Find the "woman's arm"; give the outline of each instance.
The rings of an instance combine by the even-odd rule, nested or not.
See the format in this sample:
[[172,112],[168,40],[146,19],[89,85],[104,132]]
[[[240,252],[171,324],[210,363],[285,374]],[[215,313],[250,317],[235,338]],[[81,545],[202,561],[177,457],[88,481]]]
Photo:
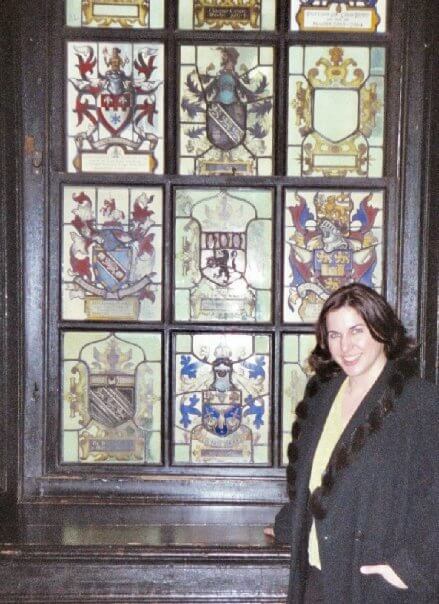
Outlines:
[[274,536],[276,543],[283,544],[290,544],[292,535],[292,521],[294,510],[294,502],[289,502],[283,506],[276,516],[273,528]]

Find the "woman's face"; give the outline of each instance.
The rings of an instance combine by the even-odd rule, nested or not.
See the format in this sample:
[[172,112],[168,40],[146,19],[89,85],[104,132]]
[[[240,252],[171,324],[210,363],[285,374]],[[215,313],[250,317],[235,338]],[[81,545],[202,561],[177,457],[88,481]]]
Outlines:
[[349,377],[369,376],[375,379],[386,363],[384,345],[373,338],[363,318],[353,307],[345,306],[336,310],[329,312],[326,318],[326,324],[328,335],[328,346],[332,358]]

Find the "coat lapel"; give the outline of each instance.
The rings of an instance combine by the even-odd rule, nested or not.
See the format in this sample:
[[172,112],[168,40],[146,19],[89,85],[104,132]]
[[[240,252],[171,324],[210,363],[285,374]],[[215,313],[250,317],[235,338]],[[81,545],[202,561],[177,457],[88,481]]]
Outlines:
[[388,361],[381,373],[366,395],[346,426],[339,439],[331,456],[331,461],[342,443],[347,444],[350,442],[355,429],[366,421],[370,413],[378,403],[383,393],[393,368],[393,363]]

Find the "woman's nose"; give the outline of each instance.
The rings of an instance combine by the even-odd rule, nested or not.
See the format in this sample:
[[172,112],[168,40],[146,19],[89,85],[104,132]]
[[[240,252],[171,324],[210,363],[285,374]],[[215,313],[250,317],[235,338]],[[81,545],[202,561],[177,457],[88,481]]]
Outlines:
[[349,351],[351,347],[351,340],[348,334],[341,336],[341,343],[340,341],[341,351],[344,353]]

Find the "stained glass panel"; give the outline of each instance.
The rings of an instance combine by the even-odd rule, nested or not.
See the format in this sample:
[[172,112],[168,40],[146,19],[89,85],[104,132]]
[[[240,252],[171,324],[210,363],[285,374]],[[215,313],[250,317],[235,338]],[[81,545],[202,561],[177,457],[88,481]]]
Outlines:
[[67,124],[67,163],[69,172],[118,172],[163,173],[163,86],[164,72],[163,45],[149,42],[132,44],[126,43],[78,41],[68,43]]
[[267,322],[271,319],[272,253],[272,218],[273,206],[271,189],[181,189],[176,190],[175,207],[175,280],[174,311],[176,321]]
[[179,0],[179,29],[188,29],[233,30],[237,31],[248,30],[254,31],[267,30],[274,30],[276,6],[275,0]]
[[175,379],[176,389],[174,403],[174,461],[178,464],[228,465],[245,464],[266,464],[270,463],[271,389],[271,348],[270,337],[266,335],[204,333],[200,334],[176,334],[175,339]]
[[179,174],[218,175],[271,175],[273,171],[273,47],[216,45],[212,46],[181,46],[180,109]]
[[148,321],[157,321],[161,319],[162,243],[162,189],[158,187],[80,187],[66,186],[63,191],[62,270],[62,318],[67,320]]
[[295,418],[295,410],[298,403],[302,400],[307,381],[312,373],[307,363],[307,359],[315,345],[315,335],[288,335],[283,336],[283,364],[282,387],[282,462],[286,465],[288,461],[287,454],[287,447],[291,440],[291,430],[292,424]]
[[287,190],[285,201],[284,300],[284,321],[289,322],[315,322],[325,299],[335,290],[349,282],[360,282],[381,291],[383,276],[383,191],[323,191]]
[[67,463],[130,463],[161,464],[161,335],[156,333],[136,332],[125,333],[84,331],[86,332],[64,332],[62,341],[63,359],[62,396],[62,460]]
[[331,31],[354,32],[386,32],[386,16],[387,0],[291,0],[291,29],[305,31]]
[[290,48],[289,75],[288,161],[288,174],[292,176],[329,176],[378,177],[383,176],[385,48],[348,47],[294,46]]
[[162,28],[164,24],[164,0],[66,0],[66,26],[77,27],[108,28],[147,29]]

